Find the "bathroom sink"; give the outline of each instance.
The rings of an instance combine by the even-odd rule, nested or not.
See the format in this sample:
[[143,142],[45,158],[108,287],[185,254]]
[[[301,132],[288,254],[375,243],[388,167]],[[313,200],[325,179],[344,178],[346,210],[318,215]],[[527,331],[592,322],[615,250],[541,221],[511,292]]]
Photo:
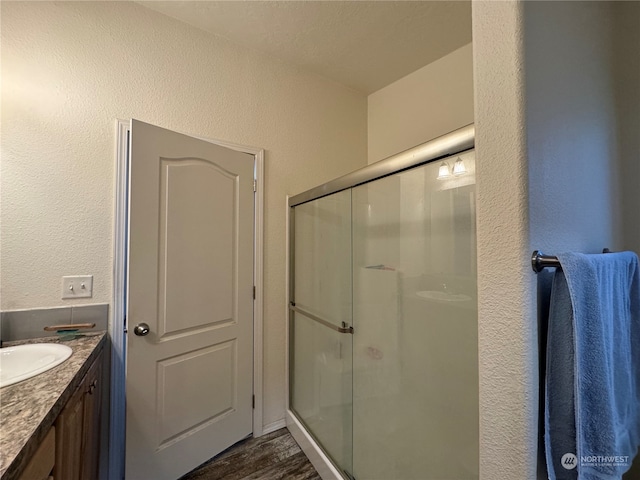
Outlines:
[[418,291],[417,294],[419,296],[427,299],[448,302],[460,302],[472,300],[470,296],[462,294],[454,294],[443,291]]
[[31,378],[57,366],[69,358],[72,354],[72,350],[69,346],[53,343],[40,343],[38,344],[29,344],[4,348],[0,349],[0,387],[4,387]]

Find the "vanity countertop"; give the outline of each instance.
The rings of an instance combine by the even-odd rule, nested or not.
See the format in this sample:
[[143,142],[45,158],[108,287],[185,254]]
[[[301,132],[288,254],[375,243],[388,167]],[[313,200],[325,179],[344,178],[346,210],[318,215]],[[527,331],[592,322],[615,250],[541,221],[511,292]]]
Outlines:
[[24,381],[0,389],[0,480],[12,480],[18,477],[84,376],[106,340],[105,332],[88,333],[73,340],[60,341],[58,337],[51,337],[11,342],[6,342],[5,346],[11,346],[32,343],[63,343],[72,348],[72,355],[67,361],[48,371]]

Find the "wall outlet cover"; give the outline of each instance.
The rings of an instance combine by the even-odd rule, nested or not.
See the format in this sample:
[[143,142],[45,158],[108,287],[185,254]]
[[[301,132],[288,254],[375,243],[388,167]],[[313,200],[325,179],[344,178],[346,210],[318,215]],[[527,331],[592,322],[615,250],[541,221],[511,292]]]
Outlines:
[[93,275],[81,275],[79,276],[66,276],[62,277],[62,299],[85,298],[92,298],[92,293]]

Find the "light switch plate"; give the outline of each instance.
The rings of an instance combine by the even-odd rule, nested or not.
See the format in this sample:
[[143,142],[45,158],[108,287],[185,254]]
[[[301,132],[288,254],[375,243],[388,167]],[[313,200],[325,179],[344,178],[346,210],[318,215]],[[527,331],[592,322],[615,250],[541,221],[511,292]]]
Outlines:
[[92,297],[92,293],[93,275],[84,275],[82,276],[66,276],[62,277],[62,299],[83,298],[88,298]]

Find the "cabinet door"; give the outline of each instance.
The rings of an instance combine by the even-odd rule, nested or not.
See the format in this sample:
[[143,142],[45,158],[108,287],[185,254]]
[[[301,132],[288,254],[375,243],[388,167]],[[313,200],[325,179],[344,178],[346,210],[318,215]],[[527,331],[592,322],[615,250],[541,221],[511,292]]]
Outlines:
[[50,478],[55,462],[55,427],[52,427],[49,431],[23,471],[18,480],[45,480]]
[[83,436],[82,459],[81,478],[84,480],[93,480],[98,478],[98,472],[100,452],[100,435],[102,395],[102,372],[103,354],[101,352],[87,373],[82,386],[84,390],[84,402],[83,423],[84,429]]
[[83,383],[81,383],[57,419],[55,424],[56,442],[55,440],[56,447],[54,473],[54,478],[68,480],[81,480],[81,474],[83,433],[84,400],[85,392],[83,387]]

